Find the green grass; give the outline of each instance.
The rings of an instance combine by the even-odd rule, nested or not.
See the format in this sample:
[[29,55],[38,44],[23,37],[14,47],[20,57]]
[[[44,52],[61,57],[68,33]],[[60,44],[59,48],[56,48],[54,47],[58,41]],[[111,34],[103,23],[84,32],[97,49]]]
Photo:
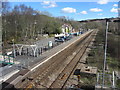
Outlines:
[[92,85],[90,86],[94,85],[93,86],[96,84],[96,77],[95,77],[88,75],[90,76],[81,76],[81,81],[82,81],[84,85]]
[[116,82],[116,87],[120,89],[120,80],[119,78]]
[[[98,68],[98,72],[101,73],[103,73],[103,68],[104,54],[104,46],[101,45],[104,45],[105,37],[103,37],[103,34],[105,34],[101,31],[99,31],[97,37],[96,35],[95,41],[93,45],[93,47],[97,47],[95,48],[91,48],[91,50],[89,52],[87,60],[89,66],[94,66]],[[108,67],[108,72],[105,73],[111,75],[112,75],[112,72],[119,69],[118,67],[119,65],[119,60],[117,60],[117,58],[111,56],[111,53],[114,53],[112,52],[107,52],[107,60],[106,64]],[[109,78],[107,77],[109,76],[105,77],[105,85],[107,86],[111,86],[111,82]],[[90,83],[89,79],[83,79],[83,81]],[[120,89],[120,81],[117,81],[117,87],[119,87]],[[101,75],[100,83],[102,83],[102,77]],[[113,43],[112,45],[114,45]],[[108,49],[110,49],[109,47]]]

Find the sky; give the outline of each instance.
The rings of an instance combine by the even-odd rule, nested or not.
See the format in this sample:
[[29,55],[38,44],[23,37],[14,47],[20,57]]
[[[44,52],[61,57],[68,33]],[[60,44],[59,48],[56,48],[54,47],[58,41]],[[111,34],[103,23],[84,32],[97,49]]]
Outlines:
[[72,1],[62,2],[61,0],[61,2],[50,0],[52,1],[48,0],[43,1],[45,0],[38,2],[39,1],[35,2],[31,1],[27,2],[10,2],[11,7],[14,8],[15,5],[25,4],[26,6],[30,6],[35,10],[37,10],[41,12],[42,11],[46,11],[52,14],[52,16],[57,17],[64,16],[68,18],[73,19],[78,21],[90,19],[94,19],[105,18],[118,17],[118,2],[112,2],[114,1],[109,2],[109,0],[100,0],[93,2],[86,2],[88,1],[84,2],[74,1],[74,0],[71,2]]

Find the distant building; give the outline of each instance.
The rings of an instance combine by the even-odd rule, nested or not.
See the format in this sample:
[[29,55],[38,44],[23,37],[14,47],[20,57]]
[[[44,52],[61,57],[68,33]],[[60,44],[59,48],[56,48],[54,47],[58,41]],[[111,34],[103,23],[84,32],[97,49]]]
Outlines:
[[63,24],[61,28],[62,28],[62,33],[67,34],[73,32],[74,29],[73,28],[70,24]]

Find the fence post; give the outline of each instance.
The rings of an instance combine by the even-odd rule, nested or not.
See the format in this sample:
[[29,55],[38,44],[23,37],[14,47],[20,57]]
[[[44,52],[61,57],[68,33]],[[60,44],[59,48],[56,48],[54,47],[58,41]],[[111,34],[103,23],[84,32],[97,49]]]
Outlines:
[[99,78],[99,72],[97,75],[97,84],[98,86]]
[[115,77],[114,70],[112,74],[113,74],[113,83],[112,87],[115,88],[115,82],[114,81]]

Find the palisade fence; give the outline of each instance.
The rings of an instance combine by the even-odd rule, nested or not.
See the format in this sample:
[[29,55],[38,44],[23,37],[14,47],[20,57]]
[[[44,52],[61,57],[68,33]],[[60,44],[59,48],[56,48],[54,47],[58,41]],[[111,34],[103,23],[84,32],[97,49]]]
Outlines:
[[[111,73],[105,72],[103,75],[103,73],[97,73],[97,77],[96,88],[107,88],[105,89],[112,88],[116,88],[116,82],[118,78],[117,77],[114,71]],[[103,86],[103,83],[103,76],[104,74],[104,81],[105,79],[104,84]]]

